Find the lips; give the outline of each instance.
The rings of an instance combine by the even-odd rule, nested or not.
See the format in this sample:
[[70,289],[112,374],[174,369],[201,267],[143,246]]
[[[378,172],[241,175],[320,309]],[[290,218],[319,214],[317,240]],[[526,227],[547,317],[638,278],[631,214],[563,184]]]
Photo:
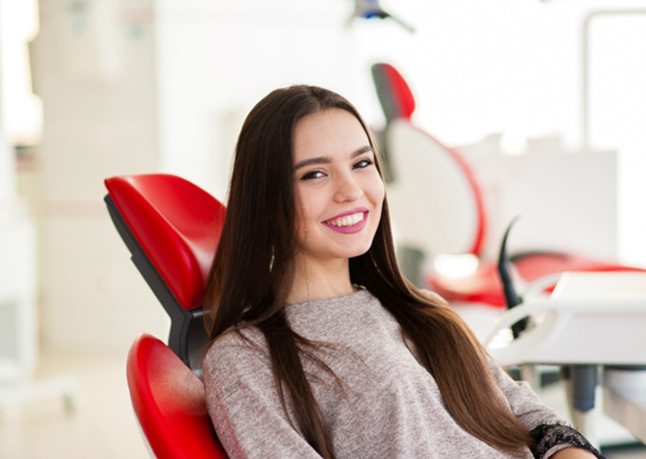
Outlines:
[[360,208],[342,213],[322,222],[327,227],[338,233],[345,234],[352,234],[361,231],[367,222],[368,210],[364,208]]

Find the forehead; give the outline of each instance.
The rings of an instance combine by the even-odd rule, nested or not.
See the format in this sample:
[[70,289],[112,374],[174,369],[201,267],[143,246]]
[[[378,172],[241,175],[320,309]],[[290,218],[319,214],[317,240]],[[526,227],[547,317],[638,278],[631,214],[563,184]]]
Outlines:
[[309,157],[324,156],[330,157],[341,156],[347,156],[361,147],[369,144],[369,139],[360,122],[353,114],[345,110],[333,108],[321,111],[305,116],[296,124],[293,135],[293,158],[295,162]]

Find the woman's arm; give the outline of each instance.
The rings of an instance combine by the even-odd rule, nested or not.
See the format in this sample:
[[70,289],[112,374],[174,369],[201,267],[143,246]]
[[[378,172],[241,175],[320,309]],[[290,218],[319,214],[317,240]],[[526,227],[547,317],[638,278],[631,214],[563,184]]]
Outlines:
[[[600,458],[604,457],[589,443],[587,439],[563,420],[550,408],[542,402],[527,383],[515,381],[490,357],[489,364],[500,389],[509,403],[511,410],[530,431],[536,443],[532,451],[535,456],[542,459],[558,459],[595,457]],[[579,455],[587,452],[588,455]]]
[[568,447],[555,453],[552,457],[554,459],[594,459],[598,456],[585,449],[576,448],[572,447]]
[[262,345],[255,347],[233,332],[216,341],[208,352],[204,362],[204,378],[207,406],[218,437],[230,458],[320,458],[319,454],[310,446],[295,426],[295,421],[284,412],[275,385],[268,354]]

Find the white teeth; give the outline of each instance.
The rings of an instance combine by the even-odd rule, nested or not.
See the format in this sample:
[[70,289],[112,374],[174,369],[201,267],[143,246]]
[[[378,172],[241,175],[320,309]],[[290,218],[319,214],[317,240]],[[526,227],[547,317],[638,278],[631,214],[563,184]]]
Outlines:
[[363,212],[357,212],[357,213],[345,216],[334,220],[330,220],[329,223],[333,225],[338,227],[355,225],[357,223],[363,220]]

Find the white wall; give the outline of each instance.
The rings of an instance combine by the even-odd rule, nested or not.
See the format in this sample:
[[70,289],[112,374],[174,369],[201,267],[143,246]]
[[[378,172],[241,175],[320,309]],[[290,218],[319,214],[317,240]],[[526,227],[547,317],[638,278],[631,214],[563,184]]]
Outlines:
[[156,16],[156,70],[159,81],[158,89],[161,168],[181,174],[201,184],[220,198],[225,198],[231,156],[237,135],[245,115],[260,98],[276,87],[300,83],[315,84],[332,88],[346,94],[355,92],[356,69],[352,37],[343,27],[343,20],[350,10],[350,2],[340,0],[314,3],[291,0],[264,2],[194,1],[158,1]]
[[619,196],[619,255],[628,262],[646,265],[646,160],[646,131],[643,126],[646,115],[646,20],[646,4],[642,4],[641,13],[637,15],[606,15],[595,17],[590,27],[590,140],[593,145],[616,147],[620,153],[618,174],[620,178],[618,190]]
[[150,15],[151,1],[135,0],[124,2],[92,2],[71,4],[63,0],[49,0],[40,4],[40,33],[34,45],[33,61],[37,92],[43,98],[44,114],[43,142],[38,148],[37,213],[39,228],[39,289],[42,342],[44,346],[62,348],[74,352],[125,350],[136,335],[146,330],[162,337],[166,334],[167,322],[164,312],[130,261],[128,252],[110,222],[102,199],[105,193],[103,179],[113,175],[156,170],[158,154],[153,56],[154,39]]

